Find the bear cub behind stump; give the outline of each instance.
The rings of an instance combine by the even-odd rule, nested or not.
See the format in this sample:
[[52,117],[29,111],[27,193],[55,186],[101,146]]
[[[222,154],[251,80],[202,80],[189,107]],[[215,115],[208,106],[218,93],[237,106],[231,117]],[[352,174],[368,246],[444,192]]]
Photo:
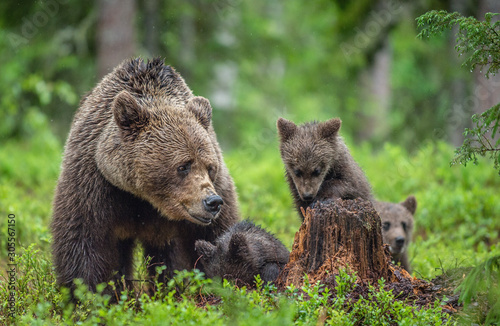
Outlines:
[[408,256],[408,246],[411,240],[413,229],[414,216],[417,205],[416,199],[414,196],[410,196],[403,202],[398,204],[386,202],[375,202],[374,206],[381,219],[382,227],[382,234],[384,242],[388,244],[392,256],[392,260],[396,263],[401,263],[401,266],[409,272],[411,272]]
[[311,122],[298,126],[292,122],[283,118],[278,118],[277,125],[280,138],[280,147],[281,157],[286,169],[286,177],[293,196],[296,208],[302,218],[301,207],[305,209],[317,200],[334,199],[353,199],[360,198],[371,201],[373,200],[370,185],[362,170],[354,160],[342,139],[338,134],[341,124],[341,120],[337,118],[322,122]]
[[201,256],[200,260],[204,271],[209,278],[218,277],[240,281],[246,284],[253,284],[254,276],[260,274],[261,278],[264,282],[271,282],[275,281],[281,271],[288,261],[289,257],[289,251],[281,242],[272,235],[263,229],[247,220],[236,224],[215,240],[215,244],[202,240],[195,241],[196,250]]

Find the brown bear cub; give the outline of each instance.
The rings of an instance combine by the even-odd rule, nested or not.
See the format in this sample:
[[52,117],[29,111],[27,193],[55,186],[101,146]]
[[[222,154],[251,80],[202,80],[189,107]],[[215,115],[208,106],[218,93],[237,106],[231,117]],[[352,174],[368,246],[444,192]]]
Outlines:
[[196,241],[196,251],[201,255],[200,262],[207,277],[212,278],[217,276],[223,278],[239,281],[245,284],[253,284],[255,275],[259,275],[264,282],[274,282],[280,272],[289,260],[289,251],[281,242],[272,235],[263,229],[249,221],[244,221],[234,225],[227,231],[215,240],[214,244],[207,241],[201,240]]
[[416,200],[414,196],[409,196],[404,202],[397,204],[385,202],[375,202],[374,206],[381,219],[382,227],[382,234],[385,243],[389,244],[389,247],[393,260],[396,264],[400,263],[403,268],[410,272],[411,270],[408,258],[408,246],[411,240],[413,228],[414,215],[416,210],[417,204]]
[[351,199],[360,198],[372,201],[371,187],[362,170],[354,160],[342,139],[338,134],[341,124],[341,120],[337,118],[322,122],[311,122],[298,126],[292,122],[283,118],[278,118],[277,125],[280,138],[280,147],[281,157],[285,167],[287,181],[291,190],[297,210],[302,218],[301,207],[305,209],[317,200],[342,198],[343,199]]
[[175,270],[192,269],[198,257],[195,251],[195,240],[213,241],[239,219],[236,194],[233,182],[224,163],[211,121],[212,109],[207,99],[194,96],[180,75],[160,58],[145,62],[141,59],[126,60],[104,78],[82,102],[75,116],[65,147],[64,158],[53,204],[53,217],[51,225],[53,237],[53,259],[58,284],[71,287],[75,278],[81,278],[90,289],[95,291],[97,284],[122,276],[128,279],[132,277],[132,252],[137,240],[143,244],[146,256],[152,257],[150,273],[154,275],[156,266],[165,265],[167,277]]

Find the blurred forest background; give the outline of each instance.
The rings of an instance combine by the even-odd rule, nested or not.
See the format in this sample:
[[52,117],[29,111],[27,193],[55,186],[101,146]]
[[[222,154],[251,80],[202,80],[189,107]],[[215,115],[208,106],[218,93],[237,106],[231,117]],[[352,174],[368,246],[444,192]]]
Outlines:
[[480,71],[470,72],[460,68],[461,61],[454,49],[453,33],[431,40],[418,40],[415,18],[431,9],[443,9],[482,18],[486,12],[500,12],[500,2],[493,0],[431,0],[409,1],[385,0],[317,0],[313,2],[289,1],[197,0],[171,1],[100,0],[83,2],[74,0],[46,0],[40,1],[1,1],[0,6],[0,55],[2,70],[0,77],[0,140],[30,137],[41,124],[47,124],[60,139],[64,139],[81,96],[90,90],[102,77],[125,58],[161,56],[181,73],[195,94],[209,98],[214,109],[214,123],[221,143],[227,149],[258,143],[265,145],[275,141],[275,120],[282,115],[299,122],[316,119],[321,120],[339,116],[343,121],[342,133],[357,143],[368,141],[376,148],[388,140],[413,151],[427,140],[444,140],[460,146],[464,127],[470,126],[470,116],[500,102],[500,93],[492,90],[500,84],[500,78],[486,79]]

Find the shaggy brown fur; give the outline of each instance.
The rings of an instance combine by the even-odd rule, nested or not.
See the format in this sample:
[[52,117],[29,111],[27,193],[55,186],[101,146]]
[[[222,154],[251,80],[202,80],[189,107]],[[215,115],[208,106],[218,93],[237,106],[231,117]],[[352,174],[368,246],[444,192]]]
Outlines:
[[240,281],[246,284],[253,284],[255,275],[260,275],[263,282],[271,282],[275,281],[281,271],[288,261],[289,257],[289,251],[282,243],[271,234],[249,221],[244,221],[234,225],[227,231],[215,240],[215,244],[202,240],[196,241],[196,250],[201,256],[200,262],[208,278],[219,277]]
[[132,253],[136,239],[143,243],[146,255],[152,257],[150,271],[153,275],[156,266],[167,265],[166,274],[170,276],[173,270],[192,269],[197,258],[194,248],[195,241],[201,239],[212,241],[239,220],[235,187],[224,163],[211,122],[211,108],[207,99],[194,96],[180,75],[160,59],[145,62],[139,59],[125,61],[103,79],[83,101],[74,119],[65,149],[64,158],[54,200],[52,224],[54,265],[59,285],[70,286],[75,278],[81,278],[93,291],[99,283],[109,281],[113,276],[130,278],[132,273]]
[[280,147],[281,157],[286,169],[286,177],[292,193],[297,210],[302,218],[301,207],[305,208],[317,200],[332,199],[340,198],[345,199],[361,198],[367,200],[372,200],[371,187],[363,172],[354,160],[342,139],[338,134],[341,124],[340,119],[332,119],[325,122],[313,122],[298,126],[292,122],[280,117],[277,122],[277,126],[280,137]]
[[385,243],[389,244],[392,258],[395,263],[401,263],[401,266],[411,273],[411,270],[408,258],[408,246],[411,241],[413,229],[414,215],[416,210],[417,204],[416,200],[414,196],[409,196],[404,202],[397,204],[385,202],[375,202],[374,206],[380,216],[382,224],[382,234]]

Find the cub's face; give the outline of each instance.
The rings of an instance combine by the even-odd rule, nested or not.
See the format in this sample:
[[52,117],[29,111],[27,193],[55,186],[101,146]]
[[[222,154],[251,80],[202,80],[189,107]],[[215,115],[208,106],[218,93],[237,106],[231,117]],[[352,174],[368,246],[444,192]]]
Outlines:
[[314,150],[317,150],[321,147],[325,147],[325,144],[314,144],[317,146],[311,146],[311,144],[304,144],[303,148],[297,149],[300,147],[293,147],[284,155],[288,157],[295,157],[298,159],[291,160],[284,164],[289,175],[292,179],[298,193],[301,199],[306,202],[310,202],[316,197],[327,174],[331,167],[328,158],[324,155],[315,155]]
[[208,225],[217,217],[223,204],[222,198],[217,194],[214,184],[217,177],[220,162],[214,145],[211,140],[207,130],[211,120],[211,108],[207,100],[202,98],[194,98],[183,108],[166,107],[162,104],[151,103],[147,105],[140,103],[126,91],[118,94],[113,103],[114,123],[108,126],[114,133],[114,138],[101,142],[96,157],[99,169],[112,184],[147,201],[157,208],[162,215],[171,220],[186,220],[197,224]]
[[203,240],[197,240],[195,244],[195,249],[198,254],[201,255],[200,261],[203,270],[207,278],[213,278],[217,276],[222,277],[224,276],[225,272],[223,268],[225,261],[226,256],[222,247],[220,243],[213,244],[207,241]]
[[321,123],[310,123],[300,126],[295,125],[293,122],[280,118],[277,123],[278,130],[280,137],[280,148],[281,156],[288,174],[291,178],[301,199],[307,203],[315,199],[327,174],[331,171],[335,153],[336,139],[341,123],[339,119],[334,119]]
[[411,240],[413,229],[414,214],[416,209],[416,197],[410,196],[403,202],[398,204],[382,202],[376,202],[375,207],[381,219],[382,225],[382,234],[385,243],[389,244],[389,248],[393,256],[398,256],[405,252]]
[[254,275],[258,274],[258,267],[255,266],[254,255],[251,250],[245,235],[241,233],[226,234],[216,240],[215,244],[202,240],[197,240],[195,244],[196,252],[201,255],[200,260],[203,266],[204,271],[208,278],[212,278],[217,276],[223,278],[243,281],[246,283],[252,283]]

